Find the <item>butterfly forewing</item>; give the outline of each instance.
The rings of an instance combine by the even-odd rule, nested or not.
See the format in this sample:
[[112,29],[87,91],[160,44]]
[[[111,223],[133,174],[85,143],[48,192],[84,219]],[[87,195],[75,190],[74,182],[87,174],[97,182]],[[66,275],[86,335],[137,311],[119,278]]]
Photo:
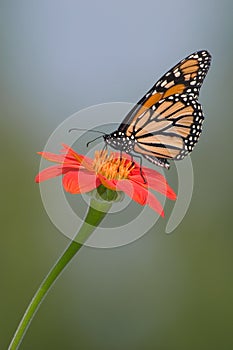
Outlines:
[[196,98],[198,97],[200,88],[207,73],[211,62],[211,56],[206,50],[202,50],[194,53],[182,60],[159,79],[154,85],[140,100],[127,115],[120,126],[119,130],[127,129],[127,125],[131,124],[132,120],[138,118],[142,113],[146,109],[151,108],[160,100],[167,97],[172,96],[176,94],[180,94],[184,93],[191,94]]
[[[211,56],[207,51],[203,50],[192,54],[181,61],[164,75],[133,108],[127,115],[116,132],[112,134],[108,143],[128,153],[132,151],[142,155],[153,163],[162,166],[169,167],[167,159],[173,159],[177,160],[181,159],[191,151],[197,142],[201,132],[203,119],[204,119],[201,106],[197,100],[200,88],[207,73],[211,62]],[[117,142],[113,140],[116,138]]]

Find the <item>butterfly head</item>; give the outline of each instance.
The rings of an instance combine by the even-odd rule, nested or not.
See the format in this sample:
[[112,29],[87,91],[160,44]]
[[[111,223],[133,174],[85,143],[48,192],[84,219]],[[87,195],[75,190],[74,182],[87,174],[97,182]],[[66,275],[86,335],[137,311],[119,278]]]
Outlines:
[[104,135],[103,137],[106,144],[111,146],[113,148],[122,152],[125,152],[130,154],[133,150],[135,141],[134,138],[133,134],[129,137],[125,135],[125,133],[118,130],[114,132],[113,133]]

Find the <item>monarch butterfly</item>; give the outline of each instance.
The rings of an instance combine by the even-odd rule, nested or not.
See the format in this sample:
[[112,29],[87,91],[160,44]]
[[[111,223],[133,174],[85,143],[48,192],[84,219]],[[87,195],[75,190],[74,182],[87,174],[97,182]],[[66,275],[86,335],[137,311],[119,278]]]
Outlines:
[[132,109],[126,116],[117,130],[112,133],[103,136],[106,145],[109,145],[121,152],[126,152],[132,156],[141,155],[154,164],[169,169],[170,165],[168,159],[181,160],[192,151],[200,136],[204,118],[201,106],[198,101],[199,91],[210,65],[211,60],[211,56],[205,49],[194,53],[182,60],[165,74],[146,94]]

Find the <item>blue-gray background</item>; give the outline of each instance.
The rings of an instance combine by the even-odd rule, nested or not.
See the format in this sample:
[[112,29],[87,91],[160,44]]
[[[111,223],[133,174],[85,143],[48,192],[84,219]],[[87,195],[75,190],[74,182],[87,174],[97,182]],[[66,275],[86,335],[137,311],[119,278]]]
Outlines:
[[[192,156],[195,175],[195,184],[192,203],[184,220],[171,236],[164,235],[166,220],[162,220],[141,239],[128,246],[109,250],[86,248],[75,258],[50,292],[33,321],[21,346],[21,350],[38,349],[86,349],[161,349],[165,350],[200,349],[229,349],[233,347],[232,325],[233,321],[233,279],[232,275],[233,247],[231,214],[232,210],[232,100],[233,84],[232,63],[233,59],[232,24],[233,5],[231,1],[135,1],[23,1],[0,1],[1,17],[0,23],[1,125],[1,242],[0,247],[1,277],[0,300],[0,348],[5,349],[29,301],[43,277],[69,242],[51,223],[42,206],[38,186],[32,181],[40,163],[35,151],[42,150],[46,140],[59,123],[76,111],[94,104],[115,101],[136,102],[164,72],[179,60],[197,49],[208,49],[213,55],[212,67],[202,89],[201,100],[207,117],[202,137]],[[167,205],[167,215],[171,208]],[[168,175],[171,184],[173,179]]]

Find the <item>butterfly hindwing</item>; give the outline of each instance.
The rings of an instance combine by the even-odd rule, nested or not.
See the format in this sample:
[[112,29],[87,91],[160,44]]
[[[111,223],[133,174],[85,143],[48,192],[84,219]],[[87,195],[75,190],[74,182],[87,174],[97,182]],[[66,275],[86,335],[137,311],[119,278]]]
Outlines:
[[181,94],[183,95],[170,96],[157,102],[153,107],[132,123],[128,128],[129,134],[126,133],[127,136],[134,135],[135,139],[134,151],[144,156],[149,160],[149,156],[161,159],[173,159],[177,160],[182,159],[191,151],[197,142],[201,133],[203,119],[204,119],[201,106],[192,95]]

